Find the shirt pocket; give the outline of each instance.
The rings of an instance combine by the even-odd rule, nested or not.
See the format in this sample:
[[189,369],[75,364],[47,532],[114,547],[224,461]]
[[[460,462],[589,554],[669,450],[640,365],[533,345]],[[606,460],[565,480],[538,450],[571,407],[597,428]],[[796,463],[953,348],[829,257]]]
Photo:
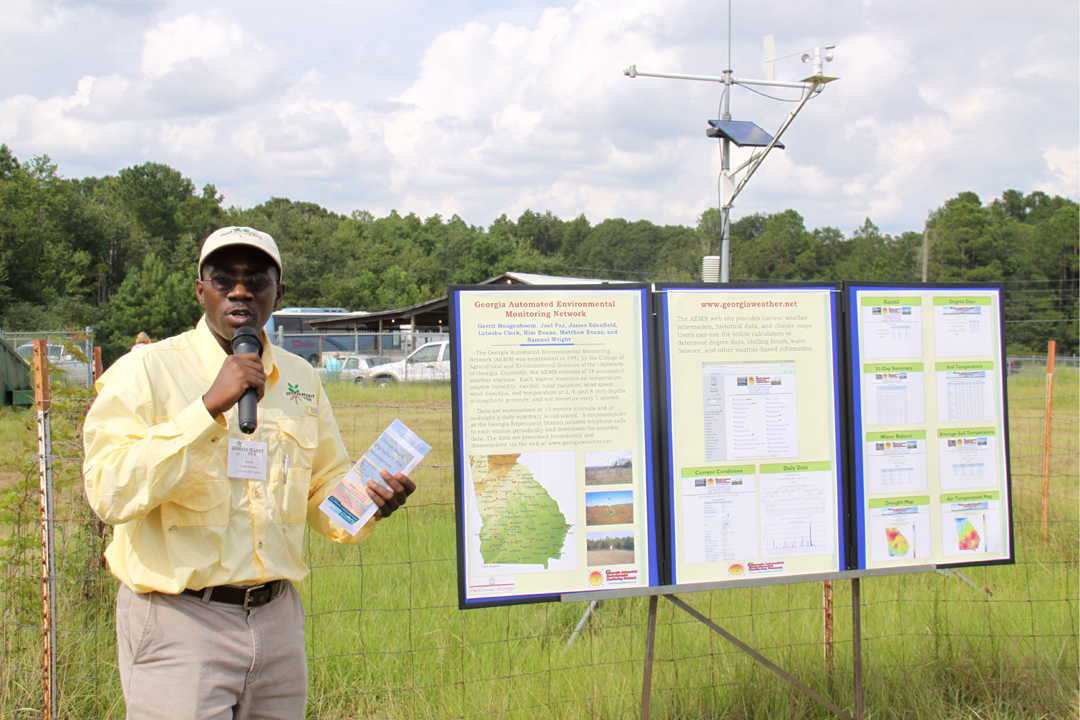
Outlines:
[[[273,468],[271,474],[271,493],[276,507],[275,520],[284,523],[303,523],[306,519],[312,468],[318,437],[318,418],[285,416],[277,418],[284,454],[281,460],[281,466]],[[288,461],[287,476],[284,467],[286,457]]]
[[[199,526],[228,526],[231,507],[231,486],[227,480],[208,476],[182,495],[162,504],[160,508],[162,524],[165,528]],[[155,425],[160,426],[174,420],[175,414],[155,417]]]
[[167,528],[175,526],[224,526],[228,524],[231,504],[231,489],[228,481],[214,480],[205,480],[197,485],[183,496],[161,505],[162,525]]

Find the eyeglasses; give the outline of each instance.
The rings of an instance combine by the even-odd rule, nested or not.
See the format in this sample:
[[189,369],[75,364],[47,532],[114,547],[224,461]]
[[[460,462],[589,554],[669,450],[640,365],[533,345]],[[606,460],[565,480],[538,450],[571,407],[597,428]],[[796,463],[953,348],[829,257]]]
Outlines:
[[251,276],[241,279],[234,278],[230,275],[218,274],[209,278],[209,283],[214,290],[222,294],[226,294],[232,291],[237,284],[242,284],[246,290],[253,294],[259,294],[266,290],[269,286],[278,284],[277,282],[271,281],[264,276],[256,275]]

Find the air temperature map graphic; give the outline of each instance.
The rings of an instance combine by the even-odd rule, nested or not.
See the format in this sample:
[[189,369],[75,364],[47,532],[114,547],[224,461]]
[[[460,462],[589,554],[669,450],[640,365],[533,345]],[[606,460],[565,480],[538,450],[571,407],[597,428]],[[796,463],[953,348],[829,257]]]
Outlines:
[[570,526],[558,503],[525,465],[519,462],[520,453],[508,454],[470,455],[470,463],[475,497],[482,524],[479,536],[481,556],[484,564],[541,565],[548,570],[550,561],[563,558],[564,546]]
[[976,551],[980,549],[981,536],[969,517],[955,518],[958,541],[958,546],[960,550]]

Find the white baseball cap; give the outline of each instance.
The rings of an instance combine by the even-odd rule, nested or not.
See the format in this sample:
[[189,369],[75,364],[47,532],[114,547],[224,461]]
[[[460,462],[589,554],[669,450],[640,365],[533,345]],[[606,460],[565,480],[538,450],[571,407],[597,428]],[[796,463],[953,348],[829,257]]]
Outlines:
[[221,248],[237,245],[244,245],[256,248],[264,252],[272,259],[279,269],[279,280],[281,279],[282,265],[279,250],[274,240],[269,234],[247,227],[232,226],[216,230],[208,236],[202,247],[199,260],[198,269],[200,276],[202,267],[210,255]]

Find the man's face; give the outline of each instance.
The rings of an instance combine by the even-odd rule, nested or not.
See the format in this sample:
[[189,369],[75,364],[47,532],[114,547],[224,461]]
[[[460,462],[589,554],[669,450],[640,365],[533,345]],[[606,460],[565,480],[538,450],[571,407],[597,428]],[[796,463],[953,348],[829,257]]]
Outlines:
[[[224,247],[210,255],[202,267],[201,278],[197,281],[196,290],[197,299],[204,308],[207,324],[227,354],[232,354],[231,341],[237,329],[244,325],[260,331],[283,299],[286,285],[277,282],[278,270],[272,259],[260,250],[249,246],[237,245]],[[237,282],[232,289],[223,293],[213,288],[210,278],[223,274]],[[262,277],[272,283],[258,293],[254,293],[244,285],[247,277]]]

